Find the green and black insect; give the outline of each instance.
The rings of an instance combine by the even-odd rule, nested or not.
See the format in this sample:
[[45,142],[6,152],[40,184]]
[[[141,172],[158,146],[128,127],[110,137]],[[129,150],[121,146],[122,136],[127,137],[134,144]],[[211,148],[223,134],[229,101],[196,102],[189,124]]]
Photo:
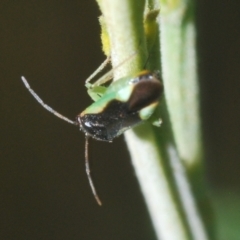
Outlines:
[[76,117],[76,121],[73,121],[62,115],[44,103],[40,97],[35,93],[28,83],[25,77],[21,77],[22,80],[26,87],[33,96],[42,106],[53,114],[71,124],[79,126],[80,130],[86,135],[85,150],[85,162],[87,175],[94,196],[98,204],[102,205],[101,201],[94,186],[90,172],[88,153],[88,138],[92,137],[93,139],[110,142],[127,130],[150,118],[158,105],[163,92],[163,86],[158,71],[153,72],[145,70],[133,77],[125,77],[111,83],[108,87],[104,87],[101,83],[106,81],[98,81],[92,84],[91,85],[87,79],[86,85],[89,95],[95,101]]

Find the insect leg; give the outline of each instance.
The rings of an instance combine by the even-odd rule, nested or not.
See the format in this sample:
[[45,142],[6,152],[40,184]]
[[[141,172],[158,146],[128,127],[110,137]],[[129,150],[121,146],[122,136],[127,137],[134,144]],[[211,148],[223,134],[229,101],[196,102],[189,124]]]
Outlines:
[[92,87],[99,86],[107,82],[112,79],[114,71],[125,63],[133,58],[137,53],[138,52],[135,52],[133,53],[128,57],[120,63],[115,67],[113,68],[101,77],[95,82],[92,85]]
[[86,79],[85,83],[87,83],[91,81],[96,75],[104,69],[109,62],[111,57],[109,55],[100,66]]

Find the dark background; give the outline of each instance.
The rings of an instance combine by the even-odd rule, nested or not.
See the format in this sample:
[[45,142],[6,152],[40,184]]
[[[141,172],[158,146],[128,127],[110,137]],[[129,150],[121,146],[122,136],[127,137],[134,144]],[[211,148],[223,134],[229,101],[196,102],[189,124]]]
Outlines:
[[[56,118],[41,107],[25,89],[20,79],[21,74],[25,76],[36,91],[50,106],[72,119],[91,103],[84,87],[84,81],[104,59],[100,45],[100,30],[97,17],[101,14],[94,0],[78,0],[74,1],[0,1],[0,100],[1,122],[0,135],[0,239],[72,239],[137,240],[155,239],[150,220],[122,137],[117,139],[112,144],[90,141],[90,151],[96,184],[104,204],[101,208],[97,206],[90,190],[85,173],[84,164],[84,135],[76,128]],[[240,180],[240,127],[239,120],[240,98],[239,93],[240,57],[240,1],[198,0],[198,34],[199,67],[202,102],[203,129],[206,149],[206,171],[211,194],[215,196],[221,188],[228,196],[234,196],[239,192]]]

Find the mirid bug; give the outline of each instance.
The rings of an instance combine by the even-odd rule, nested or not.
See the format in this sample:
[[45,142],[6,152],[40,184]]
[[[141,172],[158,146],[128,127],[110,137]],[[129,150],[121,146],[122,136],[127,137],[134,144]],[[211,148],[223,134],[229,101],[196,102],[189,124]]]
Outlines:
[[[102,205],[100,198],[99,198],[91,177],[90,170],[88,152],[88,139],[91,137],[97,140],[111,142],[112,140],[131,128],[150,118],[158,105],[163,91],[163,87],[158,72],[151,72],[147,70],[144,70],[134,77],[125,77],[113,82],[107,87],[102,86],[102,83],[107,82],[104,80],[100,80],[91,85],[87,79],[86,85],[88,89],[88,93],[95,102],[88,107],[76,117],[76,121],[73,121],[62,115],[43,102],[42,99],[34,92],[23,75],[21,78],[25,86],[37,101],[48,111],[71,124],[79,126],[80,130],[84,132],[86,140],[85,143],[85,164],[87,176],[94,196],[98,204]],[[92,74],[90,78],[91,78],[96,74]]]
[[79,123],[80,129],[86,134],[97,140],[99,140],[111,142],[115,137],[120,135],[128,129],[133,127],[143,121],[148,119],[151,116],[159,102],[159,98],[163,89],[161,82],[160,82],[156,73],[147,71],[144,71],[134,78],[123,78],[114,82],[108,87],[106,91],[97,101],[92,104],[77,116],[77,122]]

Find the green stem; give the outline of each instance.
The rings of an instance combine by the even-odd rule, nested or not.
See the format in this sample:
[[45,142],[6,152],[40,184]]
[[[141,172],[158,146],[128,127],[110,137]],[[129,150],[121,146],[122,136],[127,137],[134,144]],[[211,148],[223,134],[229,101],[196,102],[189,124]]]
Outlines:
[[199,105],[199,95],[197,76],[196,62],[195,31],[193,1],[177,0],[159,0],[161,7],[161,22],[160,26],[161,34],[161,45],[163,76],[166,90],[165,93],[174,133],[178,150],[181,157],[187,167],[191,167],[197,163],[197,166],[202,159],[202,146],[200,128]]
[[204,178],[203,165],[203,153],[200,116],[199,111],[199,91],[197,74],[196,39],[195,19],[194,17],[195,9],[194,0],[158,0],[161,7],[160,21],[162,65],[162,72],[165,88],[165,94],[172,127],[177,148],[180,158],[184,165],[189,179],[195,200],[209,233],[213,237],[213,224],[211,210],[208,197],[206,193],[206,186]]
[[[169,240],[180,240],[197,239],[202,240],[207,239],[205,231],[194,200],[188,180],[187,174],[185,172],[176,150],[165,101],[163,101],[161,108],[161,116],[163,120],[163,126],[159,129],[149,124],[151,123],[145,123],[133,129],[126,132],[125,136],[139,183],[145,199],[158,239]],[[102,12],[109,37],[112,61],[113,68],[123,61],[133,53],[137,53],[136,57],[127,63],[122,65],[114,71],[114,79],[135,74],[142,70],[148,56],[146,40],[144,34],[143,24],[144,0],[98,0]],[[155,62],[150,62],[149,66],[154,66],[160,70],[159,59]],[[188,202],[191,206],[186,206]]]

